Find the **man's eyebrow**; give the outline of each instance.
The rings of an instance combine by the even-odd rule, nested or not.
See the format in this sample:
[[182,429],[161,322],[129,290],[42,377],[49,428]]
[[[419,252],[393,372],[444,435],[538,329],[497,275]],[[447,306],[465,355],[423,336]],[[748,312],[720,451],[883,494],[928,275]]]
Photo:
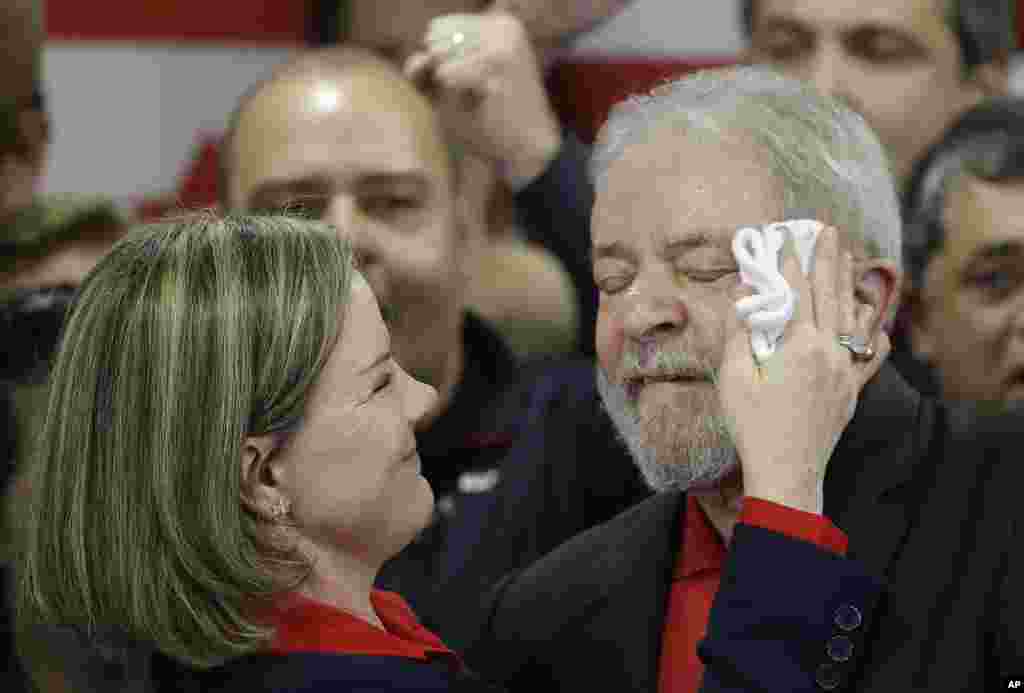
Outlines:
[[257,185],[247,198],[248,206],[255,206],[262,200],[287,195],[298,197],[305,195],[311,196],[323,193],[329,186],[329,182],[324,176],[314,175],[300,178],[265,181]]
[[975,251],[971,254],[971,261],[986,260],[990,260],[1024,255],[1024,244],[1020,241],[1003,241],[983,246]]
[[923,49],[924,45],[915,35],[901,28],[877,23],[866,23],[843,31],[842,34],[847,41],[863,41],[870,38],[885,37],[895,39],[917,49]]
[[814,33],[810,27],[794,18],[775,15],[769,15],[757,22],[757,32],[764,31],[786,31],[809,36]]
[[664,254],[677,254],[685,251],[708,246],[716,246],[725,247],[731,243],[732,234],[716,234],[703,231],[684,235],[662,239],[661,246]]
[[359,371],[357,375],[362,375],[367,373],[375,368],[391,359],[392,355],[389,349],[388,350],[379,355],[372,363]]
[[594,244],[590,254],[592,262],[605,258],[617,258],[632,261],[636,261],[636,253],[619,241],[602,244]]
[[417,192],[423,193],[430,188],[430,178],[424,170],[409,170],[398,172],[375,172],[364,174],[357,178],[357,186],[365,188],[378,188],[402,186],[410,186],[416,188]]
[[[331,187],[331,182],[327,175],[316,174],[297,178],[266,181],[258,185],[249,196],[250,206],[262,199],[286,195],[297,197],[322,194]],[[357,186],[365,188],[388,188],[405,185],[415,187],[417,193],[424,193],[430,186],[430,178],[425,170],[417,168],[391,171],[374,170],[358,174],[356,178]]]

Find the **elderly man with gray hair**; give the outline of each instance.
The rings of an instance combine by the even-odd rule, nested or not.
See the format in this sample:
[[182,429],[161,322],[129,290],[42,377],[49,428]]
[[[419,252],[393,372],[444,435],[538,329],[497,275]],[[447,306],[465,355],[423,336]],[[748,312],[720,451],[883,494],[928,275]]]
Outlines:
[[593,264],[601,301],[597,330],[598,373],[604,403],[656,495],[606,523],[579,535],[495,589],[485,631],[468,655],[471,665],[515,691],[562,690],[698,691],[976,690],[1024,668],[1012,495],[1017,465],[1001,462],[1007,436],[975,439],[938,404],[915,393],[885,361],[890,346],[887,331],[902,283],[899,210],[882,145],[858,114],[807,86],[762,68],[694,74],[616,107],[603,131],[593,160],[597,194],[593,220]]

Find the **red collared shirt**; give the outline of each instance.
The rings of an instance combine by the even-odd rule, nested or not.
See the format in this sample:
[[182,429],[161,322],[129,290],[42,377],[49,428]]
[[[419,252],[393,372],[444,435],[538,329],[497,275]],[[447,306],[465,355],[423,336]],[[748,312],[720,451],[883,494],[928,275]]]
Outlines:
[[434,634],[421,625],[412,610],[399,594],[374,589],[371,593],[371,604],[387,631],[382,630],[351,614],[324,603],[293,593],[281,598],[275,606],[273,621],[278,630],[270,650],[276,654],[304,652],[329,653],[400,657],[424,661],[443,659],[455,672],[463,668],[461,660]]
[[[697,644],[704,637],[712,604],[718,589],[727,548],[692,495],[687,498],[680,536],[681,548],[677,556],[662,639],[658,689],[659,693],[694,693],[699,689],[704,667],[697,655]],[[800,511],[761,499],[746,497],[739,522],[764,528],[806,541],[844,556],[847,549],[847,536],[825,517]]]

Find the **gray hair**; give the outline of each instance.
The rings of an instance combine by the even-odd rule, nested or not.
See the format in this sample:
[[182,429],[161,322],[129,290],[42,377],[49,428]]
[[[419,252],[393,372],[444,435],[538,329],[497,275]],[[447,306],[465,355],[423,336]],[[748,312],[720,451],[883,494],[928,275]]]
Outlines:
[[965,175],[989,182],[1024,181],[1024,98],[994,100],[980,104],[963,115],[937,144],[918,162],[909,180],[903,202],[903,214],[906,221],[904,257],[912,286],[920,288],[931,258],[943,248],[947,232],[944,216],[949,196]]
[[[943,0],[943,17],[948,27],[957,39],[965,72],[969,76],[976,67],[1013,53],[1017,49],[1016,18],[1016,3],[1011,0]],[[749,38],[753,34],[755,15],[755,0],[740,0],[740,20],[745,36]]]
[[754,144],[783,185],[785,218],[819,218],[863,240],[869,252],[901,265],[901,229],[899,205],[886,154],[876,135],[858,114],[806,84],[784,77],[763,66],[701,71],[655,88],[649,95],[634,96],[614,108],[599,135],[592,161],[592,175],[599,184],[608,168],[629,145],[645,138],[653,127],[666,124],[677,130],[709,136],[720,141],[733,138]]

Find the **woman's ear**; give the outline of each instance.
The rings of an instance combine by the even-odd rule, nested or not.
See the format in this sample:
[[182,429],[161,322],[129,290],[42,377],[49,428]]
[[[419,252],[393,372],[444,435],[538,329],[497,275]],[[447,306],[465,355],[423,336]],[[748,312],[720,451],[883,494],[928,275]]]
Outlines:
[[860,334],[871,340],[890,323],[899,305],[901,282],[901,273],[895,263],[883,259],[873,258],[855,262],[855,271],[856,326]]
[[280,446],[278,436],[271,434],[256,436],[247,436],[243,443],[241,455],[241,497],[243,505],[249,510],[264,520],[273,521],[280,519],[280,509],[289,505],[281,486],[283,467],[280,460],[276,455]]

